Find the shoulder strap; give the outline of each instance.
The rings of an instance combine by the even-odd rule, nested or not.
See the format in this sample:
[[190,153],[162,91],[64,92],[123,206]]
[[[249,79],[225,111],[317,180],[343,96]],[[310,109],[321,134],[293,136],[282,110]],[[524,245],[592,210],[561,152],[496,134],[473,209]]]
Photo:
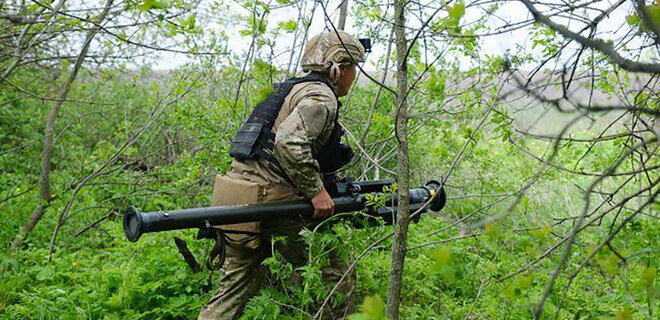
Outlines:
[[274,92],[269,95],[266,99],[258,104],[248,119],[246,123],[260,123],[264,125],[265,129],[272,130],[272,128],[286,97],[295,85],[304,82],[322,82],[332,88],[332,84],[326,77],[316,74],[310,74],[301,78],[291,78],[281,83],[274,84]]
[[[244,125],[240,128],[232,140],[232,144],[230,148],[230,155],[238,160],[252,159],[261,158],[265,159],[279,169],[284,177],[290,182],[295,185],[289,178],[276,160],[273,155],[275,135],[272,132],[272,128],[286,97],[295,85],[304,82],[322,82],[332,89],[332,83],[325,77],[319,74],[310,74],[301,78],[291,78],[283,82],[274,85],[274,92],[269,95],[266,99],[257,105]],[[333,89],[332,91],[339,106],[337,97]]]

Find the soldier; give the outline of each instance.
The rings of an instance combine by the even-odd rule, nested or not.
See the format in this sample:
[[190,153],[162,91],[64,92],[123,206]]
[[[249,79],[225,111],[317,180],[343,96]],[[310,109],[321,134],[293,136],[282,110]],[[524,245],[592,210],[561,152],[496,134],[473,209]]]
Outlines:
[[[232,163],[231,170],[225,175],[216,177],[211,206],[261,203],[309,198],[315,210],[312,221],[305,221],[301,218],[276,221],[235,224],[221,227],[226,249],[226,257],[218,291],[201,311],[198,319],[238,319],[249,299],[258,292],[266,271],[260,263],[271,254],[271,236],[275,234],[287,236],[286,246],[277,250],[294,266],[304,265],[306,261],[304,242],[297,236],[300,229],[333,215],[334,204],[323,184],[322,173],[335,170],[345,163],[347,159],[333,159],[339,154],[347,155],[338,143],[342,132],[337,120],[340,104],[336,97],[346,95],[356,77],[356,64],[364,61],[365,49],[357,39],[342,31],[326,31],[311,38],[306,46],[301,62],[303,71],[308,73],[307,77],[290,79],[277,87],[274,93],[256,107],[250,118],[232,141],[230,153],[235,159]],[[335,254],[331,254],[331,267],[323,271],[324,280],[337,281],[348,268]],[[351,304],[347,302],[344,306],[323,313],[331,318],[341,318],[349,311]],[[349,301],[354,288],[354,281],[345,281],[340,290]]]

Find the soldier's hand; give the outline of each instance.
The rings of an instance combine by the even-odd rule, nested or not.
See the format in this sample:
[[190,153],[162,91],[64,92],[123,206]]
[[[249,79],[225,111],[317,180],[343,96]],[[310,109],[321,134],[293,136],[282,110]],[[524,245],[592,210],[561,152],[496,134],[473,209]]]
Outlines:
[[318,194],[311,199],[312,204],[314,208],[314,212],[313,219],[324,219],[328,217],[333,214],[334,210],[334,203],[332,199],[325,189],[324,187]]

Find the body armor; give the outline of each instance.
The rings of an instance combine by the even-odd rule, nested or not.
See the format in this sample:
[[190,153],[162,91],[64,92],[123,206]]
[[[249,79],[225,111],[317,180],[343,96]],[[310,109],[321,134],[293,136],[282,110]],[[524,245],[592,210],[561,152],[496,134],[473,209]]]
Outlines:
[[[278,115],[286,97],[296,84],[304,82],[321,82],[332,88],[330,81],[322,75],[311,74],[301,78],[292,78],[274,85],[274,91],[263,101],[257,105],[245,124],[241,126],[231,141],[230,156],[239,161],[265,159],[271,163],[281,171],[285,178],[290,181],[273,155],[274,149],[275,134],[272,129],[274,121]],[[342,143],[343,130],[338,121],[338,111],[334,120],[334,126],[330,136],[324,146],[315,157],[323,174],[331,174],[338,170],[351,160],[353,153],[349,145]],[[337,99],[337,106],[341,107],[340,103]]]

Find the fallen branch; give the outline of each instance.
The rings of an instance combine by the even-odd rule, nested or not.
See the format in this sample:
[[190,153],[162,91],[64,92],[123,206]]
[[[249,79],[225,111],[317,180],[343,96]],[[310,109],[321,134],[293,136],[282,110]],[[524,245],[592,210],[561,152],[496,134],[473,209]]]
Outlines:
[[194,256],[190,251],[187,246],[186,242],[178,237],[174,236],[174,241],[179,251],[179,252],[183,257],[185,261],[195,274],[201,271],[201,268]]

